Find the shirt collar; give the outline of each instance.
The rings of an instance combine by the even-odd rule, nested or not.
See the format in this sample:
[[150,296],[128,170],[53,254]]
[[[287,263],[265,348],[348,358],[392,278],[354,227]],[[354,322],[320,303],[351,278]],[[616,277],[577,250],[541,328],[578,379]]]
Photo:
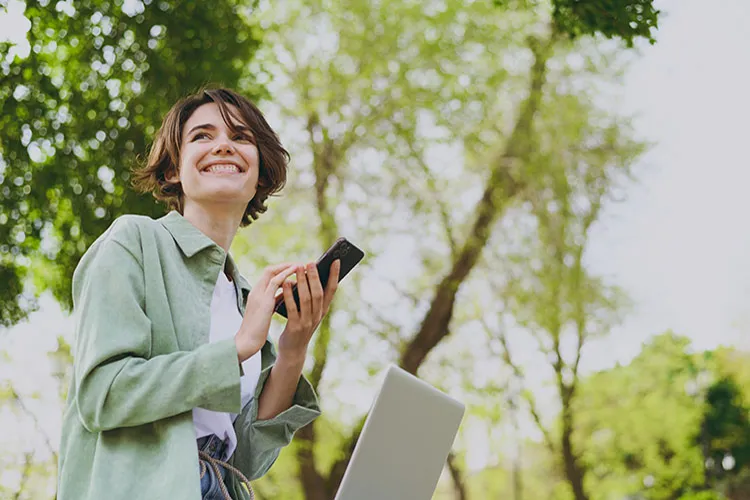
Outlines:
[[190,258],[199,252],[209,247],[214,246],[223,251],[217,244],[176,211],[171,211],[159,220],[172,235],[179,247],[186,257]]
[[244,278],[242,277],[234,260],[230,254],[225,253],[223,249],[186,219],[178,212],[173,210],[158,220],[170,233],[185,256],[190,258],[206,248],[213,247],[220,251],[227,265],[227,269],[233,280],[237,282],[243,291],[250,292],[250,286]]

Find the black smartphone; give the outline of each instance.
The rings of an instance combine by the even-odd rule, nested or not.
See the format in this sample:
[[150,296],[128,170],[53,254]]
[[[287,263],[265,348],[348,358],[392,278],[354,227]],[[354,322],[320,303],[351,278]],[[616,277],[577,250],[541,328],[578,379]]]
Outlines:
[[[317,261],[316,265],[322,286],[324,290],[328,282],[331,264],[337,259],[340,259],[339,283],[364,257],[364,252],[353,244],[343,237],[339,237],[334,243]],[[274,311],[287,319],[287,310],[282,293],[276,299],[276,303]],[[299,309],[300,304],[298,289],[295,283],[292,290],[295,302]]]

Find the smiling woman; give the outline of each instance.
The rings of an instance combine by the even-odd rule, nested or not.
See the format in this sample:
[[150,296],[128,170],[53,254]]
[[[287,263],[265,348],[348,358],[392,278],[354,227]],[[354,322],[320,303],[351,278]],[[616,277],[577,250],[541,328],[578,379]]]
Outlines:
[[187,130],[182,137],[178,169],[165,172],[166,182],[174,186],[182,192],[184,214],[195,211],[199,206],[216,205],[224,206],[230,213],[235,213],[243,218],[248,207],[248,200],[254,199],[259,183],[259,153],[250,129],[241,124],[236,107],[229,108],[226,117],[222,116],[220,105],[215,103],[208,103],[197,108],[184,125],[182,130]]
[[[203,90],[178,102],[166,115],[145,165],[135,171],[135,186],[165,202],[172,211],[158,220],[136,215],[121,216],[85,253],[73,276],[74,312],[76,316],[74,373],[64,414],[58,473],[60,500],[155,498],[222,500],[254,498],[249,481],[266,473],[297,430],[313,421],[320,413],[317,397],[302,372],[308,344],[332,301],[338,281],[340,263],[334,261],[325,291],[314,263],[283,263],[268,267],[252,289],[240,274],[228,250],[237,231],[266,211],[265,200],[285,185],[288,154],[258,109],[250,101],[228,89]],[[267,338],[277,293],[281,290],[289,317],[276,349]],[[293,298],[290,276],[295,273],[300,307]]]
[[[246,226],[266,210],[265,202],[268,197],[280,191],[285,185],[289,155],[259,109],[248,100],[228,89],[213,89],[199,92],[177,103],[166,116],[152,148],[146,164],[133,172],[133,185],[140,191],[153,193],[156,198],[167,203],[169,208],[182,212],[185,189],[200,188],[193,181],[197,180],[195,168],[204,168],[222,161],[252,170],[245,179],[246,184],[256,181],[255,196],[249,196],[250,201],[242,218],[241,226]],[[217,193],[215,198],[220,203],[224,198]],[[233,195],[228,202],[238,200]],[[213,152],[216,147],[223,150]]]

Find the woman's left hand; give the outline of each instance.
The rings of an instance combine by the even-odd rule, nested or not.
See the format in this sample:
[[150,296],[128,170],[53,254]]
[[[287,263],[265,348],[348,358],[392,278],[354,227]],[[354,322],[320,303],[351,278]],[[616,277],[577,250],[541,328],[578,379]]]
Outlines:
[[337,288],[340,268],[340,262],[337,258],[331,265],[328,282],[325,290],[323,290],[315,263],[309,263],[306,267],[300,266],[296,269],[297,285],[300,301],[299,310],[294,301],[291,282],[287,281],[283,284],[284,301],[286,306],[288,319],[286,326],[280,337],[278,345],[279,357],[297,361],[303,364],[309,342],[314,332],[328,311]]

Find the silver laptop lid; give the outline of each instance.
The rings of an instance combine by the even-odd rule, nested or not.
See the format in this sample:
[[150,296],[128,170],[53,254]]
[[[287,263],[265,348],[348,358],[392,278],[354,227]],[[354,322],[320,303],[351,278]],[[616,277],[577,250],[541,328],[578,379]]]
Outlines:
[[380,391],[369,413],[336,497],[337,500],[380,500],[384,499],[401,500],[427,500],[431,499],[464,413],[464,405],[395,365],[390,365]]

